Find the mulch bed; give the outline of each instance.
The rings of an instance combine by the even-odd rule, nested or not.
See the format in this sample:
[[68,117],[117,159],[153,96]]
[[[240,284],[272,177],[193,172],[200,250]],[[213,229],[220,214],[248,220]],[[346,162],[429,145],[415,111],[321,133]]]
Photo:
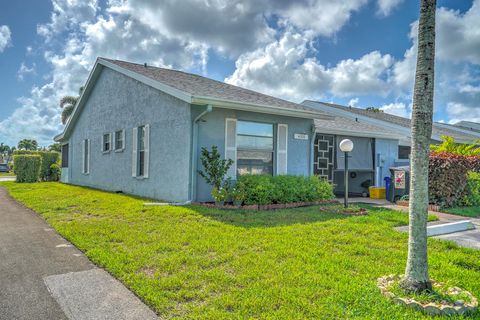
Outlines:
[[321,200],[323,201],[305,202],[300,202],[280,204],[256,205],[247,205],[235,206],[232,204],[217,205],[212,202],[207,202],[193,203],[196,205],[200,205],[209,208],[223,209],[232,210],[270,210],[285,209],[303,207],[316,205],[333,204],[339,204],[338,200]]

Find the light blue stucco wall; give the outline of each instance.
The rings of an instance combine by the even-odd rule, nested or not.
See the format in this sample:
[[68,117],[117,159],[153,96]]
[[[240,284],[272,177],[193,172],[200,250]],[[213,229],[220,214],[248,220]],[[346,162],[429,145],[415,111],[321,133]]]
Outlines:
[[[287,173],[293,175],[309,175],[310,171],[310,157],[313,120],[281,116],[219,108],[214,107],[212,112],[206,114],[198,124],[198,150],[196,159],[198,169],[201,169],[200,154],[201,147],[205,147],[211,149],[212,145],[216,145],[221,155],[224,156],[225,152],[225,118],[233,118],[238,120],[262,122],[277,124],[288,124]],[[196,195],[197,201],[211,201],[211,195],[210,194],[211,188],[197,173],[196,182],[197,190]],[[192,119],[205,110],[205,107],[197,106],[192,106]],[[298,140],[293,138],[295,133],[308,134],[309,140]],[[276,145],[276,138],[273,143]],[[274,168],[275,166],[275,157],[274,159]]]
[[397,161],[398,157],[398,147],[399,141],[392,139],[378,139],[378,137],[375,141],[375,153],[380,155],[380,161],[374,164],[380,168],[380,172],[379,176],[381,180],[380,182],[381,186],[385,186],[384,183],[383,178],[390,175],[389,168],[395,166],[395,162]]
[[[130,194],[171,201],[185,201],[189,199],[191,132],[191,109],[189,104],[105,67],[95,85],[69,139],[69,183],[87,186],[113,191],[120,191]],[[150,156],[149,177],[145,179],[132,177],[132,135],[133,127],[150,124]],[[125,151],[121,152],[111,151],[105,155],[101,150],[102,134],[122,129],[126,131]],[[82,143],[84,139],[91,139],[90,174],[86,175],[82,173]]]

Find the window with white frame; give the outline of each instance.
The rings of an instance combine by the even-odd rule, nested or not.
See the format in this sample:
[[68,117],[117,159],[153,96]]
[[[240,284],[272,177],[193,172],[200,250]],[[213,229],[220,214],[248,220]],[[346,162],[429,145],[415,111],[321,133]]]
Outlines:
[[82,150],[83,155],[82,159],[83,159],[82,173],[85,174],[89,174],[89,170],[90,154],[90,140],[88,139],[84,139],[83,142]]
[[115,151],[122,151],[125,147],[125,131],[123,130],[119,130],[115,132],[114,137],[114,143]]
[[273,124],[265,123],[242,121],[237,121],[237,135],[236,139],[237,147],[237,175],[250,174],[255,174],[259,175],[264,174],[273,175],[274,140],[274,133]]
[[145,126],[140,126],[133,129],[132,167],[132,176],[144,178],[148,178],[149,174],[149,125],[143,125]]
[[111,133],[106,133],[103,135],[102,142],[102,150],[105,154],[106,153],[111,151]]

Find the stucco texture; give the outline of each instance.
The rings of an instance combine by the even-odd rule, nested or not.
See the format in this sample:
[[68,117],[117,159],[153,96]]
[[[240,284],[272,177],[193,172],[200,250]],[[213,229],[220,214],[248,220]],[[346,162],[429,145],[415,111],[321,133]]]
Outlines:
[[[274,144],[276,147],[276,124],[288,124],[287,173],[291,175],[309,175],[310,171],[312,130],[313,120],[257,113],[213,107],[212,112],[206,114],[198,124],[198,152],[196,152],[197,169],[202,169],[200,159],[200,151],[203,146],[209,149],[215,144],[223,157],[225,153],[225,119],[230,118],[247,121],[270,123],[275,124],[274,139]],[[211,195],[210,197],[211,186],[207,185],[203,179],[197,173],[196,178],[196,199],[199,201],[211,201]],[[200,113],[205,110],[205,107],[197,106],[192,106],[192,117],[196,117]],[[305,140],[294,139],[294,133],[307,134],[309,139]],[[274,157],[274,172],[275,170],[275,155]]]
[[[191,109],[189,104],[107,68],[103,68],[68,140],[70,145],[69,182],[73,184],[88,186],[113,191],[118,191],[150,198],[172,201],[185,201],[189,199],[191,134]],[[132,177],[132,137],[133,127],[150,124],[150,154],[149,177],[144,179]],[[121,152],[111,151],[103,154],[101,147],[103,133],[112,133],[118,130],[125,130],[125,149]],[[90,174],[82,174],[82,143],[84,139],[91,139]]]

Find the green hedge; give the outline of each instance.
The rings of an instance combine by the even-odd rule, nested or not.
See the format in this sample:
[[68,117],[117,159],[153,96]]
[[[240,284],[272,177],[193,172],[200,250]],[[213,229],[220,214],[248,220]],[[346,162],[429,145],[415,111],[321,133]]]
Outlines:
[[467,180],[466,195],[464,196],[462,205],[465,206],[480,206],[480,173],[474,172],[472,171],[468,173]]
[[40,171],[42,164],[42,159],[40,155],[36,154],[26,154],[22,155],[14,155],[14,171],[16,175],[16,182],[38,182],[40,175]]
[[286,175],[278,176],[256,175],[244,175],[239,178],[235,187],[244,194],[244,200],[245,204],[258,204],[262,205],[282,203],[307,202],[322,200],[326,200],[334,198],[332,185],[327,181],[316,177],[292,176]]
[[42,165],[40,171],[40,180],[45,181],[54,181],[58,180],[56,173],[52,171],[51,166],[54,164],[59,164],[60,156],[58,152],[40,151],[20,150],[16,150],[13,155],[37,155],[41,156],[42,160]]

